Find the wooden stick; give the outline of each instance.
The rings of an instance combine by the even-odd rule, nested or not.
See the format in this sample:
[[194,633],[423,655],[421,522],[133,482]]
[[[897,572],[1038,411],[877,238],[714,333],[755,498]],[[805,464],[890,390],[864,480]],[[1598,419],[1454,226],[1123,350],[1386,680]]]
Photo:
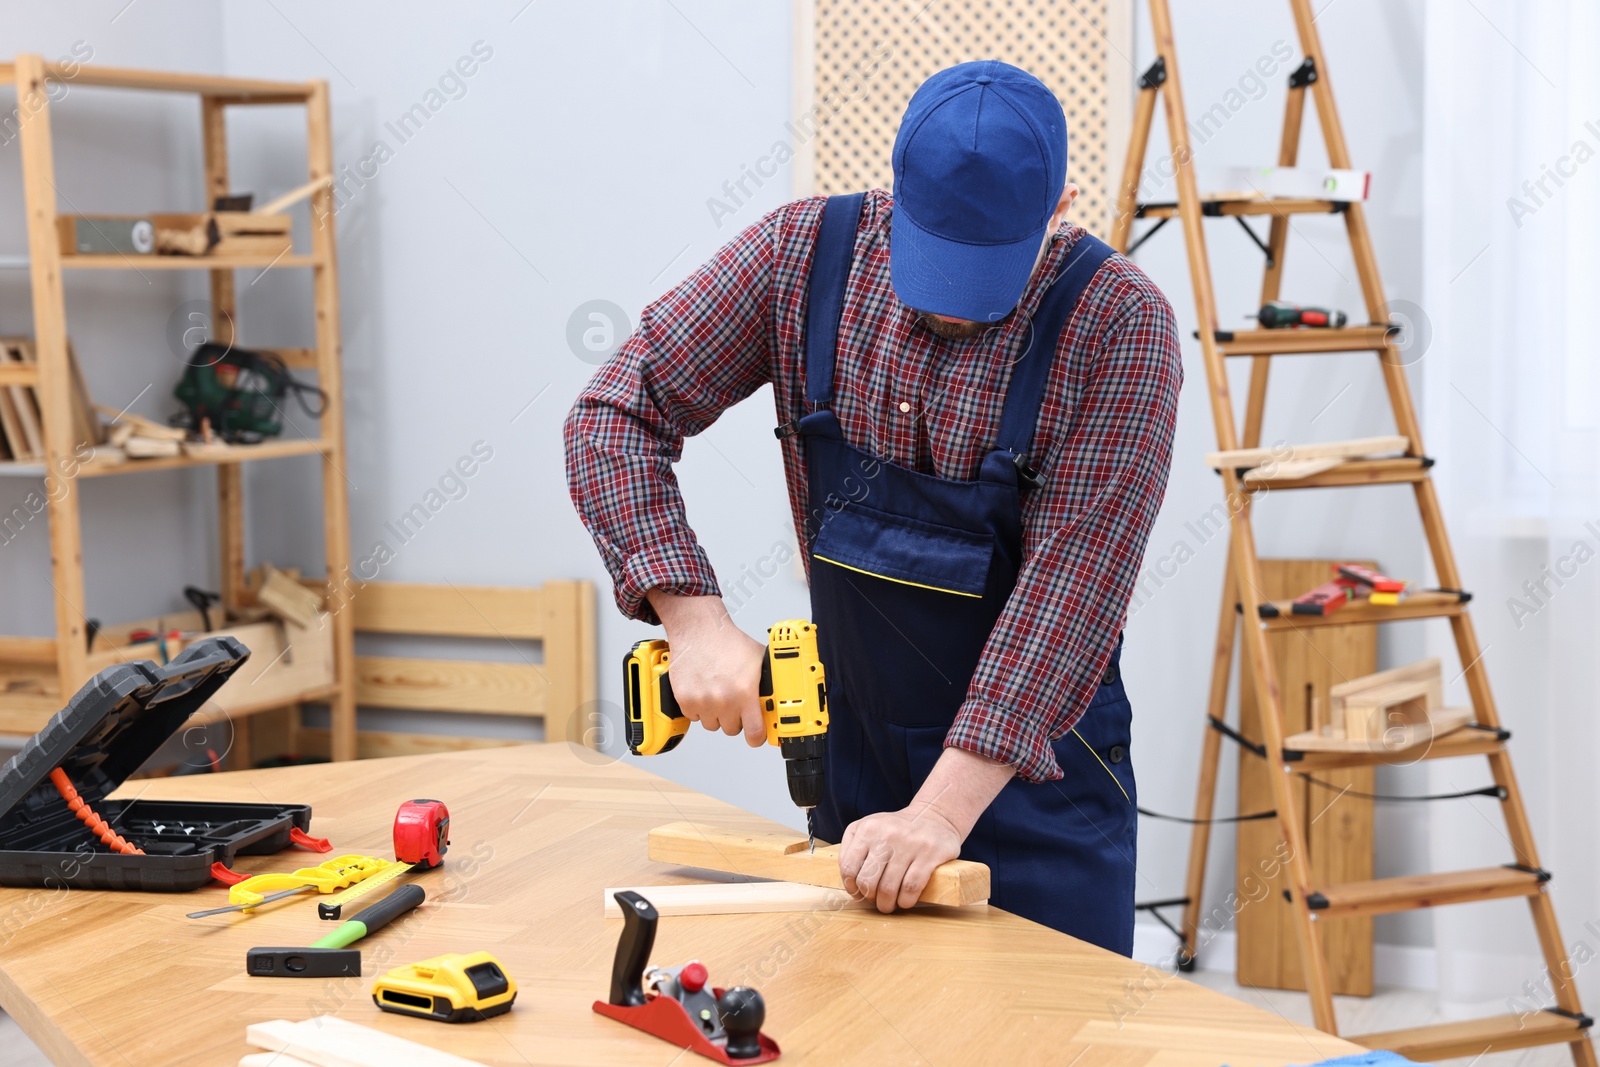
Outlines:
[[[842,888],[838,846],[818,844],[814,853],[809,851],[806,840],[788,832],[740,832],[682,821],[658,827],[648,833],[648,856],[653,861],[837,889]],[[985,864],[954,859],[936,868],[919,899],[923,904],[966,905],[986,901],[990,895],[990,872]]]
[[309,181],[254,209],[250,214],[272,214],[279,213],[302,200],[309,198],[323,188],[332,184],[332,176],[323,176]]
[[706,883],[606,888],[603,892],[603,912],[606,919],[621,918],[621,912],[612,895],[628,888],[642,895],[663,915],[751,914],[756,913],[830,911],[872,907],[872,902],[855,900],[844,890],[786,881]]

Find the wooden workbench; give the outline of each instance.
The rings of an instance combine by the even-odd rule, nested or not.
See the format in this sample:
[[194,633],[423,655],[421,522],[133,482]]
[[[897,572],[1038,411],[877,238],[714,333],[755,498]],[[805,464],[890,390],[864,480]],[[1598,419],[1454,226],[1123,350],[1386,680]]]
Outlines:
[[[586,749],[554,744],[131,783],[119,796],[312,803],[314,833],[331,838],[337,853],[389,854],[392,814],[402,800],[422,796],[441,798],[451,807],[453,843],[445,867],[418,877],[430,900],[413,915],[363,942],[364,979],[329,982],[246,978],[242,963],[248,946],[307,944],[333,927],[317,919],[310,897],[267,906],[259,915],[187,920],[184,913],[226,902],[221,887],[181,895],[0,889],[0,1003],[57,1063],[229,1067],[246,1053],[246,1023],[331,1013],[490,1064],[663,1065],[707,1062],[591,1012],[591,1002],[606,993],[620,922],[602,919],[602,888],[688,880],[684,872],[645,860],[645,832],[663,822],[689,819],[731,826],[770,826],[762,820]],[[754,984],[768,1000],[767,1031],[780,1042],[787,1064],[1055,1063],[1089,1067],[1274,1067],[1354,1053],[1355,1046],[985,906],[886,917],[868,910],[663,918],[653,959],[666,965],[699,957],[718,984]],[[481,949],[494,951],[521,987],[514,1011],[489,1022],[453,1026],[380,1013],[368,995],[376,972],[439,954]],[[295,850],[239,862],[248,871],[285,870],[324,858]]]

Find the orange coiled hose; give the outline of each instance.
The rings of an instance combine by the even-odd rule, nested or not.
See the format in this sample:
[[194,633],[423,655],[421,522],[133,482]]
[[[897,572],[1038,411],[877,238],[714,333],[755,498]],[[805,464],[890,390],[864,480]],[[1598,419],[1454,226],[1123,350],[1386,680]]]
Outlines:
[[145,855],[142,850],[131,844],[118,834],[84,802],[62,768],[57,767],[50,772],[50,779],[75,815],[95,833],[101,841],[116,852],[131,855]]

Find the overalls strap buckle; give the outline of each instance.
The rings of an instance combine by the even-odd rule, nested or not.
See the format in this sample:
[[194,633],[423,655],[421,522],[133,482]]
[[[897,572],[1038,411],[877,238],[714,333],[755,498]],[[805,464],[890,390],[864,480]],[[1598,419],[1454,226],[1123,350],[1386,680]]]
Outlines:
[[1030,465],[1025,455],[1018,453],[1011,453],[1011,460],[1017,471],[1019,480],[1029,488],[1035,490],[1041,488],[1044,484],[1045,480],[1039,471]]

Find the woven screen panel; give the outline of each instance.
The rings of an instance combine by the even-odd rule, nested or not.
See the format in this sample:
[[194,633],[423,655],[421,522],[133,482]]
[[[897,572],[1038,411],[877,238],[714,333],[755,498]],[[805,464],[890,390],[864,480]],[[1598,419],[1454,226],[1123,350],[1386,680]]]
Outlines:
[[1069,179],[1082,187],[1071,220],[1104,237],[1112,196],[1108,165],[1106,0],[815,0],[814,96],[812,110],[801,117],[802,137],[814,130],[814,193],[831,195],[892,186],[891,152],[901,116],[916,87],[939,69],[970,60],[1000,59],[1035,74],[1055,93],[1066,114],[1069,139]]

